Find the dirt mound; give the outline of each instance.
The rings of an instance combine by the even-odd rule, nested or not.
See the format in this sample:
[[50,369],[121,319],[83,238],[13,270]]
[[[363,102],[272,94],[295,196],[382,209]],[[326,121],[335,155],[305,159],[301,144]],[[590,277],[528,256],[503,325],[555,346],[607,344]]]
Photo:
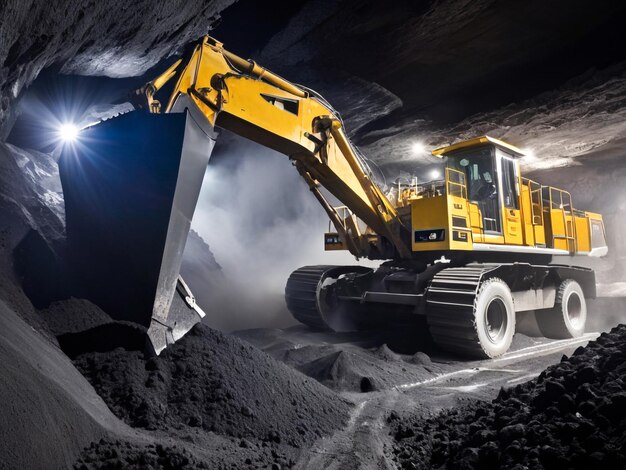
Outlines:
[[114,431],[124,427],[111,413],[82,375],[74,368],[70,360],[55,346],[36,331],[0,300],[0,409],[0,449],[2,453],[0,468],[69,468],[85,445],[102,437],[106,430]]
[[375,379],[369,374],[367,368],[361,362],[361,358],[353,354],[343,351],[338,351],[303,365],[297,368],[302,372],[328,387],[334,390],[369,392],[378,388]]
[[273,347],[264,349],[267,352],[276,358],[295,368],[305,365],[323,357],[328,356],[334,353],[341,352],[342,348],[335,345],[330,345],[326,344],[316,345],[313,344],[300,347],[296,347],[286,348],[281,351]]
[[375,350],[374,354],[381,359],[385,361],[390,361],[395,362],[403,360],[399,355],[392,351],[387,345],[388,344],[383,344]]
[[197,428],[238,437],[256,437],[262,440],[299,446],[309,442],[343,425],[347,418],[349,405],[331,391],[238,339],[219,333],[199,323],[181,340],[157,357],[147,359],[139,352],[119,349],[104,353],[89,353],[79,356],[75,361],[76,366],[89,380],[115,414],[133,426],[150,429],[182,429]]
[[423,361],[413,361],[411,357],[396,353],[396,346],[382,340],[381,335],[374,336],[368,333],[337,335],[314,333],[291,328],[283,330],[248,330],[235,333],[260,348],[276,359],[316,380],[334,391],[365,392],[388,389],[404,384],[425,380],[442,371],[441,364],[433,364],[425,353],[421,353]]
[[127,469],[131,470],[158,469],[178,470],[183,469],[206,469],[210,468],[206,463],[199,461],[185,450],[158,444],[151,444],[143,446],[127,442],[113,441],[102,439],[97,443],[93,443],[81,453],[80,457],[74,465],[74,469],[81,470],[102,469]]
[[71,298],[67,300],[54,302],[48,308],[38,311],[51,331],[56,336],[68,333],[75,333],[107,323],[112,321],[111,317],[97,306],[89,301],[82,299]]
[[492,403],[481,402],[427,419],[401,419],[393,414],[389,419],[395,435],[394,458],[401,468],[519,468],[580,468],[626,468],[626,445],[624,441],[626,428],[626,325],[620,325],[583,348],[578,348],[570,358],[564,356],[559,364],[550,367],[536,379],[511,389],[503,389]]
[[[520,333],[516,333],[513,338],[510,350],[517,350],[525,348],[534,346],[540,344],[540,340],[534,338],[525,334]],[[543,336],[542,334],[538,336]]]
[[418,351],[409,359],[409,363],[410,362],[414,364],[428,366],[432,365],[432,361],[430,357],[425,353]]

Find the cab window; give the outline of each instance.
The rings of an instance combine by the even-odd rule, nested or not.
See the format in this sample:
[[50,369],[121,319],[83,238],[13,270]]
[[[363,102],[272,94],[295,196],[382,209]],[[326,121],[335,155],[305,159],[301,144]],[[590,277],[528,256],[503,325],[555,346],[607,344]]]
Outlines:
[[507,208],[519,209],[519,200],[517,192],[515,162],[512,160],[505,158],[501,158],[503,172],[502,179],[502,186],[504,206]]

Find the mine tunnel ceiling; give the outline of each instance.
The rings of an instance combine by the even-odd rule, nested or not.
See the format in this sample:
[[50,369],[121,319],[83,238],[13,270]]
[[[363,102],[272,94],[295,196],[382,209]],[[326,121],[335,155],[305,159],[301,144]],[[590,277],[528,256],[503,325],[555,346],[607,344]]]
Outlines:
[[[403,101],[402,114],[421,114],[448,124],[472,114],[523,99],[553,88],[593,67],[602,68],[626,58],[626,32],[621,25],[626,17],[626,4],[616,2],[592,9],[587,1],[522,2],[492,1],[395,2],[382,8],[379,1],[344,1],[323,9],[314,2],[290,2],[289,10],[282,12],[278,7],[270,9],[265,1],[262,8],[250,0],[244,0],[223,11],[222,20],[213,33],[230,47],[262,58],[264,63],[286,75],[299,77],[302,68],[312,68],[322,75],[347,73],[380,84]],[[268,28],[281,28],[270,36]]]
[[[574,103],[566,110],[562,104],[576,95],[576,81],[583,82],[582,88],[591,88],[624,72],[620,66],[598,78],[593,74],[626,60],[626,30],[621,26],[626,18],[626,3],[603,4],[601,9],[587,1],[522,2],[506,1],[483,1],[395,2],[381,7],[380,2],[366,0],[339,2],[322,6],[314,2],[292,2],[288,10],[243,0],[223,12],[221,22],[212,33],[234,50],[249,56],[293,80],[305,83],[321,92],[344,116],[355,139],[369,155],[391,173],[410,169],[416,159],[413,154],[408,165],[403,164],[414,139],[425,140],[429,147],[487,132],[512,139],[517,144],[530,146],[558,164],[567,164],[570,156],[592,150],[606,140],[621,136],[622,127],[614,128],[596,142],[574,142],[581,134],[576,128],[566,129],[558,139],[573,139],[569,147],[557,148],[549,142],[557,139],[547,131],[559,130],[565,116],[594,115],[594,111]],[[533,122],[538,112],[524,109],[524,101],[565,85],[566,89],[551,98],[562,111],[557,115],[543,115],[540,126]],[[523,110],[527,122],[515,122],[516,130],[507,133],[511,126],[501,121]],[[606,90],[597,90],[592,100],[606,100]],[[530,132],[529,126],[546,131],[545,138]],[[624,94],[623,84],[619,82],[610,93]],[[532,169],[542,166],[532,162],[527,165]],[[542,100],[525,105],[542,106]],[[426,156],[421,163],[432,164]],[[580,128],[588,127],[583,119]]]
[[[120,9],[116,18],[98,8],[91,11],[83,5],[67,9],[67,21],[45,27],[37,38],[20,37],[19,28],[7,35],[15,39],[2,45],[3,106],[0,114],[5,134],[13,119],[11,94],[28,84],[45,67],[77,75],[142,76],[147,80],[164,62],[156,66],[158,57],[179,51],[181,45],[211,29],[210,33],[234,52],[251,58],[291,80],[312,87],[324,95],[344,116],[349,132],[366,153],[389,172],[405,171],[431,162],[426,155],[409,155],[412,142],[419,138],[428,148],[486,132],[532,148],[556,164],[567,164],[571,156],[585,154],[624,136],[619,107],[609,106],[616,118],[605,124],[601,139],[589,140],[581,133],[600,111],[584,107],[591,101],[621,100],[626,94],[623,77],[626,57],[626,2],[606,2],[600,7],[586,0],[529,1],[461,0],[376,2],[372,0],[350,0],[338,2],[295,1],[291,2],[241,0],[188,3],[182,12],[140,6]],[[48,12],[41,6],[28,18],[16,9],[14,24],[23,28]],[[583,89],[589,91],[586,103],[567,103]],[[585,115],[578,126],[563,127],[563,122]],[[566,145],[557,148],[550,143],[557,137]],[[60,27],[74,21],[74,33]],[[505,122],[512,114],[517,116],[515,123]],[[557,115],[549,112],[555,105],[561,110]],[[142,16],[141,27],[130,27]],[[555,96],[538,97],[555,89]],[[129,21],[128,25],[121,24],[119,17]],[[531,162],[531,169],[542,166]]]

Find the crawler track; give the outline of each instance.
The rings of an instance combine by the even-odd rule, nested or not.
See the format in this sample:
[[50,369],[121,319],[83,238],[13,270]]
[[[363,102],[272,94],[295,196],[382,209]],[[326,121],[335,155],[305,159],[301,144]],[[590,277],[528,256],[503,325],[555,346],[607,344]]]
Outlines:
[[323,265],[318,265],[314,266],[304,266],[293,272],[288,279],[285,290],[285,296],[288,309],[297,320],[302,323],[314,328],[325,329],[329,329],[329,326],[322,317],[319,310],[317,297],[318,293],[318,286],[328,273],[337,268],[337,266]]
[[484,274],[494,267],[475,266],[469,267],[446,268],[435,275],[428,290],[426,314],[430,332],[434,342],[443,349],[453,352],[474,357],[486,357],[477,335],[475,319],[475,301]]

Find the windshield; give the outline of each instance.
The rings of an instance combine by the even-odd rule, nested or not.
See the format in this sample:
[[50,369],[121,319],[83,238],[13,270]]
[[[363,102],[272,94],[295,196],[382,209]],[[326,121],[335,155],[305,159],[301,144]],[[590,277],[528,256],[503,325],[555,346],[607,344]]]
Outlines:
[[466,177],[468,195],[468,199],[474,201],[481,201],[495,196],[496,192],[496,185],[494,173],[492,153],[489,147],[484,149],[474,149],[471,151],[449,157],[448,162],[449,167],[465,173]]

